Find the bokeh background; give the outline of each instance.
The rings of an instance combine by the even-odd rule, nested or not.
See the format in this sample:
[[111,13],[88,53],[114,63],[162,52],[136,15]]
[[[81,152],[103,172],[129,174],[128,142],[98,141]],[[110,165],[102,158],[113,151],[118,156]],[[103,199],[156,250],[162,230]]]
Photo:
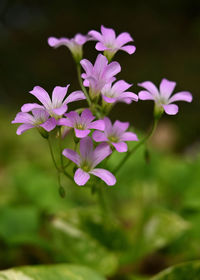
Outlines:
[[[167,267],[181,262],[200,259],[200,138],[200,93],[199,89],[200,67],[200,0],[138,1],[45,1],[25,1],[0,0],[0,125],[1,129],[0,152],[0,269],[9,268],[13,266],[65,262],[70,262],[89,266],[110,278],[127,280],[146,279]],[[59,198],[56,174],[51,162],[46,143],[35,130],[26,133],[20,137],[16,135],[16,126],[10,123],[23,103],[35,100],[28,92],[36,85],[42,86],[50,93],[55,85],[63,86],[70,83],[71,91],[79,89],[74,62],[67,48],[61,47],[55,50],[48,46],[46,39],[50,36],[71,38],[78,32],[85,34],[92,29],[99,30],[101,24],[115,29],[117,33],[128,31],[134,39],[137,50],[132,56],[122,52],[117,53],[115,58],[122,66],[122,70],[118,77],[134,84],[132,89],[136,94],[139,90],[136,84],[149,79],[158,85],[163,77],[177,82],[176,91],[185,90],[190,91],[194,98],[191,104],[179,102],[180,112],[175,116],[163,116],[156,133],[150,143],[150,157],[147,164],[144,158],[144,149],[140,150],[119,173],[116,188],[107,189],[108,199],[114,214],[113,224],[109,227],[100,213],[96,197],[91,195],[89,190],[76,188],[67,181],[62,178],[67,195],[65,199]],[[112,118],[130,122],[141,136],[151,126],[153,106],[151,102],[134,102],[130,105],[118,104],[112,111]],[[94,42],[88,42],[84,47],[84,57],[94,61],[97,54],[94,48]],[[109,164],[111,168],[116,164],[120,156],[116,154]],[[81,232],[80,238],[72,234],[70,227]]]

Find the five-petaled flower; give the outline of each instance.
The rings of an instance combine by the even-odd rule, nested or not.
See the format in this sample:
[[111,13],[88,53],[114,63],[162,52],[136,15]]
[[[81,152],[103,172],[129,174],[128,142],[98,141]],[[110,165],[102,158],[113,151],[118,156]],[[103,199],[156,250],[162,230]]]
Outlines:
[[127,43],[132,42],[133,42],[133,38],[131,37],[129,33],[125,32],[122,33],[116,37],[115,31],[111,28],[107,28],[102,25],[101,28],[101,33],[94,30],[90,31],[88,34],[98,41],[98,42],[95,47],[98,51],[104,51],[104,53],[110,61],[115,54],[118,50],[122,50],[128,53],[129,54],[133,54],[137,48],[133,45],[126,45]]
[[66,38],[62,38],[50,37],[48,38],[48,42],[49,46],[56,48],[60,46],[64,46],[68,47],[72,54],[75,60],[78,62],[82,59],[83,52],[82,47],[87,41],[91,40],[91,37],[87,35],[77,34],[76,34],[74,38],[70,39]]
[[138,141],[137,135],[135,133],[131,132],[126,132],[129,126],[129,122],[121,122],[117,120],[113,125],[108,117],[105,117],[104,120],[105,124],[105,128],[104,132],[96,131],[92,134],[93,139],[97,142],[107,142],[113,146],[119,152],[127,152],[128,148],[127,144],[123,141]]
[[137,84],[140,86],[144,88],[145,90],[140,91],[139,94],[139,99],[144,100],[154,100],[155,102],[156,107],[155,107],[157,111],[165,109],[164,110],[168,115],[173,115],[177,114],[178,110],[178,106],[171,103],[178,101],[182,101],[191,102],[192,100],[192,96],[190,92],[186,91],[182,91],[177,93],[172,96],[171,96],[174,89],[176,85],[176,82],[170,81],[166,79],[162,79],[159,91],[158,89],[152,82],[148,81],[141,83]]
[[84,80],[84,86],[89,87],[89,90],[91,98],[93,99],[98,96],[105,85],[112,82],[117,78],[113,77],[121,71],[121,67],[119,63],[117,62],[113,62],[109,64],[107,58],[101,54],[99,54],[95,62],[94,67],[91,62],[86,59],[81,60],[80,63],[84,69],[86,73],[84,73],[81,75]]
[[128,104],[129,104],[133,101],[138,101],[138,97],[135,93],[127,91],[126,90],[130,88],[132,85],[122,80],[118,80],[120,81],[115,82],[115,84],[109,83],[105,85],[101,92],[103,98],[107,103],[124,102]]
[[28,130],[34,127],[40,127],[44,128],[48,132],[54,129],[56,125],[56,120],[53,118],[49,118],[49,115],[47,111],[42,108],[38,109],[33,109],[32,112],[32,116],[30,113],[20,112],[18,113],[12,123],[21,123],[17,130],[17,135],[20,135],[27,130]]
[[44,108],[48,112],[50,116],[55,117],[53,118],[58,119],[67,111],[68,107],[67,104],[71,102],[77,101],[86,99],[85,98],[85,94],[81,91],[75,91],[70,94],[67,98],[65,98],[69,85],[65,87],[56,86],[53,91],[52,96],[52,101],[49,96],[49,95],[43,88],[39,86],[35,86],[32,91],[29,92],[36,97],[42,104],[43,105],[40,105],[36,103],[29,103],[25,104],[21,107],[22,112],[28,112],[32,110],[33,109],[40,108]]
[[104,130],[105,126],[104,122],[103,120],[99,120],[93,121],[95,118],[89,109],[85,109],[81,114],[79,117],[79,115],[76,111],[72,111],[69,113],[68,113],[64,115],[68,118],[63,118],[58,121],[58,124],[66,126],[70,128],[74,128],[75,134],[77,138],[83,138],[87,136],[90,132],[91,129]]
[[113,185],[116,183],[116,179],[114,175],[107,170],[100,168],[95,168],[98,164],[111,154],[112,152],[108,144],[106,143],[102,143],[98,145],[94,150],[93,147],[93,143],[91,138],[90,137],[86,137],[80,140],[80,155],[76,152],[70,149],[64,149],[63,151],[63,155],[75,163],[78,167],[74,175],[74,179],[76,183],[76,184],[81,186],[86,184],[90,177],[90,174],[94,175],[98,177],[104,181],[107,185]]

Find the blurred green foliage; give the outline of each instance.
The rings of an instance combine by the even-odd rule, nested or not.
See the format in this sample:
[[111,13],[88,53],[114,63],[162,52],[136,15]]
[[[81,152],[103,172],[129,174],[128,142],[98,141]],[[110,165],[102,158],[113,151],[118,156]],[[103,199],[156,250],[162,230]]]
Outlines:
[[[42,264],[71,263],[91,268],[110,279],[130,280],[148,279],[165,268],[175,264],[200,258],[200,191],[199,187],[200,177],[200,156],[197,150],[196,155],[178,156],[154,151],[150,148],[150,162],[145,161],[145,149],[138,150],[120,171],[117,177],[118,181],[114,187],[104,186],[104,191],[110,206],[109,212],[103,213],[99,206],[96,194],[91,194],[90,187],[78,187],[67,179],[62,177],[62,184],[67,194],[64,199],[59,196],[59,190],[56,173],[52,164],[46,141],[33,129],[19,137],[15,133],[15,127],[9,124],[11,116],[1,109],[0,124],[2,137],[0,143],[0,256],[0,268],[5,269],[14,266]],[[108,167],[112,170],[123,155],[115,153],[107,162]],[[159,276],[154,279],[187,279],[180,276],[170,278]],[[65,140],[64,147],[71,146],[70,137]],[[187,280],[199,279],[188,276]]]

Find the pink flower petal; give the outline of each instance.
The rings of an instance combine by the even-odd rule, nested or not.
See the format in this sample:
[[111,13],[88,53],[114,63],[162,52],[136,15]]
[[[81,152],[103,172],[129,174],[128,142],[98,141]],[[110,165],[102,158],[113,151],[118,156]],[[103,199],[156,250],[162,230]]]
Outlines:
[[112,134],[112,125],[111,121],[108,117],[104,117],[105,129],[105,134],[106,136],[110,134],[111,132]]
[[120,100],[124,100],[126,103],[126,99],[128,99],[132,101],[136,101],[137,102],[138,101],[138,97],[135,93],[131,92],[124,92],[122,93],[121,93],[118,99]]
[[88,127],[90,129],[95,129],[104,131],[105,128],[105,124],[103,120],[99,120],[95,121],[89,124]]
[[131,55],[132,54],[136,51],[136,47],[131,45],[126,46],[122,47],[119,49],[122,50],[126,52]]
[[82,59],[80,62],[81,65],[87,74],[87,75],[91,75],[93,71],[93,67],[92,63],[88,60],[86,59]]
[[116,40],[118,47],[120,47],[124,45],[129,42],[133,41],[133,39],[130,35],[129,33],[125,32],[121,33],[121,34],[117,36]]
[[113,76],[117,74],[121,71],[121,67],[119,63],[117,62],[112,62],[107,66],[106,73],[107,74],[105,74],[107,78],[108,80],[108,78],[112,78]]
[[168,105],[163,105],[163,107],[166,113],[170,115],[174,115],[178,113],[178,106],[174,104],[170,104]]
[[45,130],[49,132],[49,131],[53,130],[56,126],[56,120],[53,118],[49,118],[47,121],[42,124],[39,125],[45,129]]
[[80,123],[80,118],[79,114],[75,111],[71,111],[70,113],[65,114],[65,115],[70,121],[73,126],[77,123]]
[[30,124],[34,124],[35,120],[33,116],[31,114],[23,112],[19,112],[16,116],[14,120],[13,119],[12,123],[21,123]]
[[83,130],[75,128],[74,131],[75,129],[75,134],[77,138],[83,138],[87,136],[90,132],[90,130]]
[[166,99],[168,99],[171,95],[176,85],[176,82],[170,81],[166,79],[162,79],[161,83],[160,84],[160,95],[164,97]]
[[49,115],[49,114],[44,108],[43,106],[42,108],[38,108],[32,109],[32,113],[34,118],[36,122],[44,122],[48,119]]
[[76,101],[85,100],[86,98],[83,92],[81,91],[75,91],[73,92],[65,99],[64,104],[66,104]]
[[[140,86],[144,88],[150,93],[154,96],[160,97],[159,96],[159,92],[157,88],[153,83],[149,81],[144,81],[146,82],[138,83],[138,86]],[[144,98],[143,100],[145,100]]]
[[117,100],[117,98],[114,98],[108,97],[102,94],[103,99],[108,103],[115,103]]
[[65,38],[59,38],[59,39],[55,37],[50,37],[49,36],[48,41],[49,46],[56,48],[62,45],[67,46],[68,46],[68,45],[70,41],[69,39]]
[[76,164],[79,165],[80,163],[80,157],[77,152],[74,151],[70,149],[64,149],[62,153],[64,156],[72,161]]
[[93,151],[93,142],[91,138],[90,137],[86,137],[80,140],[80,153],[82,158],[85,159],[92,159]]
[[112,144],[118,152],[127,152],[128,148],[127,144],[124,142],[120,142],[116,143],[112,142]]
[[88,41],[92,39],[89,37],[90,36],[79,34],[81,33],[79,33],[75,35],[74,40],[75,43],[81,46],[87,42]]
[[126,131],[127,130],[129,126],[129,122],[122,122],[117,120],[117,122],[116,120],[113,126],[113,128],[117,130]]
[[113,85],[112,89],[114,92],[121,93],[125,91],[133,85],[126,82],[124,80],[120,80],[118,81]]
[[126,132],[121,136],[120,140],[121,138],[121,141],[138,141],[138,138],[136,134],[131,132]]
[[21,111],[24,112],[29,112],[33,110],[33,109],[37,109],[44,108],[43,106],[36,103],[26,103],[28,104],[24,104],[21,108]]
[[100,42],[98,42],[95,47],[97,49],[95,50],[102,51],[107,50],[107,47],[103,44]]
[[93,135],[92,136],[94,140],[94,141],[99,142],[103,142],[106,141],[104,142],[108,141],[108,139],[103,132],[98,131],[94,131]]
[[95,118],[89,109],[85,109],[82,113],[81,116],[81,120],[82,120],[84,124],[88,124],[95,119]]
[[84,171],[80,168],[78,168],[75,173],[74,178],[76,184],[80,186],[82,186],[86,184],[90,177],[90,175],[86,172]]
[[110,186],[115,185],[116,181],[116,179],[114,175],[110,172],[108,170],[97,168],[96,168],[91,171],[89,173],[94,175],[98,177],[103,180],[106,184]]
[[62,118],[58,120],[57,123],[59,125],[61,125],[69,127],[73,127],[74,125],[70,119],[64,118]]
[[92,36],[95,40],[101,41],[102,39],[102,35],[98,32],[94,30],[92,30],[88,32],[88,35]]
[[55,108],[52,110],[56,115],[61,116],[66,112],[68,108],[67,105],[63,104],[65,105],[60,106],[62,107],[56,108]]
[[147,91],[142,90],[142,92],[141,90],[138,94],[139,99],[142,100],[155,100],[155,98],[153,94]]
[[48,94],[43,88],[39,86],[35,86],[32,91],[29,92],[36,97],[44,106],[45,108],[49,109],[53,106],[52,105],[50,98]]
[[101,27],[101,31],[103,36],[103,39],[106,44],[108,43],[109,44],[113,43],[113,41],[114,41],[116,37],[115,32],[113,29],[109,28],[107,28],[102,25]]
[[104,72],[106,65],[107,67],[108,61],[107,59],[104,55],[100,54],[99,54],[96,59],[94,66],[94,72],[95,76],[99,76],[100,77],[102,73],[103,72]]
[[172,103],[177,101],[181,101],[192,102],[192,100],[193,98],[191,93],[186,91],[181,91],[183,92],[179,92],[175,94],[169,99],[169,103]]
[[106,143],[102,143],[98,145],[95,149],[93,153],[93,168],[97,165],[112,153],[112,151],[109,145],[109,144]]
[[65,86],[67,87],[56,86],[53,91],[52,96],[52,104],[54,108],[55,106],[55,108],[61,105],[65,96],[66,96],[68,88],[69,88],[69,85]]
[[16,135],[20,135],[26,131],[36,126],[29,124],[23,124],[19,126],[16,133],[18,134]]

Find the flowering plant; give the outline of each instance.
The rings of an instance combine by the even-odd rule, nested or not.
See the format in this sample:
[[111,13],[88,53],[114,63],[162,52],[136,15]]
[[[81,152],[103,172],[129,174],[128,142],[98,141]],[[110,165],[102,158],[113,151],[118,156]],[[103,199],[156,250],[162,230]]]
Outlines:
[[[74,181],[79,186],[87,185],[98,193],[101,185],[97,183],[95,177],[97,177],[104,183],[110,186],[115,185],[117,172],[126,162],[131,155],[152,136],[158,122],[164,112],[170,115],[175,115],[178,111],[178,106],[172,103],[179,101],[192,102],[192,96],[190,92],[186,91],[179,92],[172,96],[176,83],[163,78],[161,82],[159,91],[152,82],[148,81],[137,84],[143,88],[138,95],[131,91],[126,91],[133,85],[123,80],[117,80],[116,75],[122,70],[119,62],[112,60],[116,53],[121,50],[126,52],[130,55],[134,54],[136,49],[134,45],[127,45],[127,43],[132,43],[133,40],[129,33],[125,32],[116,37],[115,30],[101,26],[101,33],[93,30],[86,35],[78,34],[72,39],[49,37],[48,44],[52,47],[66,46],[71,52],[76,64],[80,89],[67,95],[69,84],[65,86],[56,86],[53,90],[51,99],[48,94],[41,86],[35,86],[30,93],[36,97],[40,103],[28,103],[23,105],[20,111],[12,122],[21,124],[17,130],[17,134],[19,135],[32,128],[36,127],[41,135],[48,140],[51,155],[58,174],[58,180],[60,193],[64,196],[64,189],[61,184],[60,176],[63,174],[69,179]],[[108,116],[112,108],[119,102],[123,102],[129,104],[140,100],[154,100],[154,119],[152,127],[149,133],[143,139],[138,139],[137,135],[129,127],[129,123],[116,120],[113,125]],[[83,45],[89,41],[98,41],[95,47],[97,51],[103,51],[103,54],[99,53],[94,64],[83,57]],[[106,160],[115,152],[124,153],[123,159],[111,170],[107,170]],[[73,149],[66,148],[63,143],[70,131],[73,133],[74,145]],[[87,101],[87,106],[71,111],[68,107],[73,102],[83,100]],[[58,163],[55,156],[52,141],[53,136],[58,140],[60,160]],[[137,141],[137,143],[132,149],[128,149],[127,141]],[[67,157],[68,163],[64,162]],[[70,168],[73,163],[74,169]]]

